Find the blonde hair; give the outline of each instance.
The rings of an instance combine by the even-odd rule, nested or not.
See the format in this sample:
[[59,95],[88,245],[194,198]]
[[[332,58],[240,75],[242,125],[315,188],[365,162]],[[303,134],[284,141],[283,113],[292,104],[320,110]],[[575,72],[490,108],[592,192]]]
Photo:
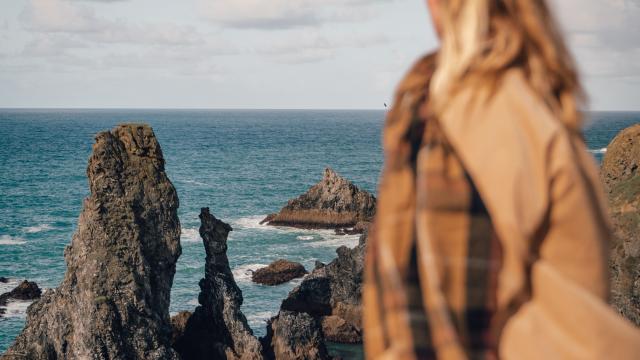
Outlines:
[[578,78],[574,61],[565,44],[559,28],[551,14],[545,0],[441,0],[442,44],[438,60],[438,66],[430,87],[430,93],[437,110],[445,105],[447,99],[463,84],[478,88],[495,84],[503,73],[510,68],[517,67],[522,69],[530,86],[566,126],[576,129],[580,127],[581,121],[578,108],[584,101],[584,95]]

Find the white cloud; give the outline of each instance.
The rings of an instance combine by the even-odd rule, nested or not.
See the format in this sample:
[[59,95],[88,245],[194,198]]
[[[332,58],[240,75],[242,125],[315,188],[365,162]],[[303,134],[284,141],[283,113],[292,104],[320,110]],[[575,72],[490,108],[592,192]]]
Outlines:
[[606,1],[596,0],[592,1],[578,0],[553,0],[553,4],[557,10],[557,17],[568,34],[568,39],[583,73],[589,77],[638,77],[640,73],[640,12],[640,0],[612,0]]
[[93,9],[85,6],[76,5],[64,0],[29,0],[21,16],[23,22],[29,30],[47,32],[96,32],[105,28],[106,24],[102,19],[97,18]]
[[324,0],[320,2],[316,0],[200,0],[199,3],[202,14],[215,23],[224,26],[236,28],[271,29],[286,29],[298,27],[318,26],[325,23],[341,21],[357,21],[369,18],[375,10],[370,6],[380,3],[388,2],[394,0],[377,0],[373,1],[359,0]]

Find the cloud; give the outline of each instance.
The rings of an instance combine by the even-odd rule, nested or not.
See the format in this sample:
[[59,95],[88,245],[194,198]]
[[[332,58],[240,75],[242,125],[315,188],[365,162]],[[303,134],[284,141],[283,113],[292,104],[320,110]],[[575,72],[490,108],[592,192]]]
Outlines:
[[84,6],[79,6],[67,1],[59,0],[29,0],[21,16],[21,20],[29,30],[45,32],[96,32],[104,29],[107,25],[103,20],[98,18],[92,8]]
[[374,12],[372,5],[388,2],[394,0],[324,0],[320,2],[314,0],[199,0],[199,6],[203,15],[214,23],[225,27],[270,30],[289,29],[299,27],[316,27],[326,23],[345,21],[358,21],[369,18]]
[[590,77],[638,77],[640,73],[640,12],[640,0],[612,0],[608,1],[562,0],[555,0],[551,2],[556,8],[559,20],[568,35],[568,39],[583,73]]

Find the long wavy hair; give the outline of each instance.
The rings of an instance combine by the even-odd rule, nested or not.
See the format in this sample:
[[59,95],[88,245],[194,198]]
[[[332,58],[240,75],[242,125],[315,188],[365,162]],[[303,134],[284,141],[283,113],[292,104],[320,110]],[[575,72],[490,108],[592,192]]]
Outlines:
[[531,88],[547,105],[554,114],[568,127],[577,129],[582,125],[579,109],[586,100],[577,73],[575,63],[565,43],[559,27],[553,17],[545,0],[441,0],[441,34],[442,40],[437,69],[430,87],[431,96],[434,101],[436,111],[446,105],[446,101],[458,89],[463,86],[472,86],[478,89],[496,83],[505,71],[515,66],[522,69]]

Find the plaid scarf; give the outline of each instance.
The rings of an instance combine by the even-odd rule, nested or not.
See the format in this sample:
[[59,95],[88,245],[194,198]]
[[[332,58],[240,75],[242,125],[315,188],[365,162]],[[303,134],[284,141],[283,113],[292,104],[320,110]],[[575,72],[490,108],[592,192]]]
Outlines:
[[385,164],[379,189],[379,201],[375,224],[371,232],[366,259],[364,297],[365,342],[367,358],[411,359],[450,358],[497,358],[497,340],[502,322],[498,320],[496,297],[497,276],[501,263],[501,247],[488,213],[471,179],[440,128],[437,119],[430,114],[427,95],[430,80],[435,68],[435,57],[431,54],[419,61],[399,86],[394,107],[388,115],[384,134]]

